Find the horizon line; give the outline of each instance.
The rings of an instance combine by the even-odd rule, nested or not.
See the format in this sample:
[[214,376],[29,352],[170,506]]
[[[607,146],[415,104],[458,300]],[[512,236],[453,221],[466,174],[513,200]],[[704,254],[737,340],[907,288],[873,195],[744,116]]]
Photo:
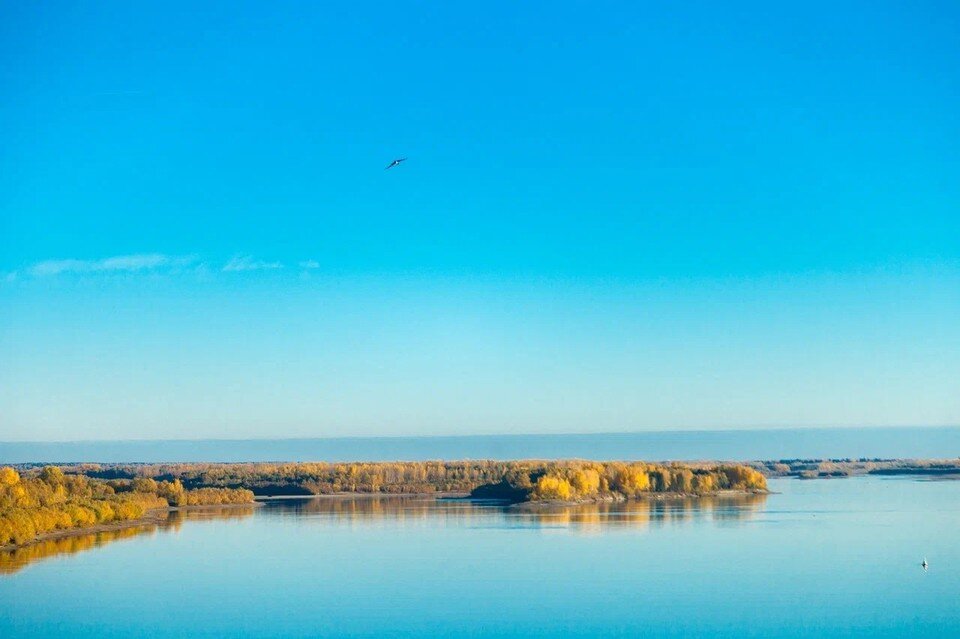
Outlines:
[[698,428],[619,431],[543,433],[486,433],[464,434],[380,435],[343,435],[233,438],[225,437],[197,438],[154,438],[51,440],[0,440],[0,445],[14,444],[19,445],[31,444],[38,445],[127,443],[192,442],[231,442],[333,440],[386,440],[409,439],[455,439],[501,437],[517,438],[522,437],[571,437],[676,433],[703,434],[739,432],[813,431],[820,430],[882,430],[905,429],[960,429],[960,424],[917,424],[911,425],[895,424],[893,425],[861,425],[740,427],[709,429]]

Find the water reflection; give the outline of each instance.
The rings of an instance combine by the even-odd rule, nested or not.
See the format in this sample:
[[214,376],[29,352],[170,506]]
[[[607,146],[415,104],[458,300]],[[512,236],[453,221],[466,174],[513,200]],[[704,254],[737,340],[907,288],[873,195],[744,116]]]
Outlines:
[[31,563],[52,557],[74,554],[99,547],[113,542],[156,533],[176,533],[186,521],[202,521],[240,519],[251,516],[254,512],[255,506],[229,507],[205,507],[197,510],[175,511],[166,514],[165,518],[159,521],[141,525],[111,530],[106,530],[54,539],[49,539],[11,550],[0,551],[0,575],[15,573]]
[[581,533],[592,533],[614,528],[645,528],[682,524],[703,518],[719,525],[735,524],[751,518],[763,508],[768,495],[761,494],[627,502],[556,505],[511,505],[493,501],[392,496],[378,497],[329,497],[271,500],[261,510],[254,506],[216,507],[170,512],[163,521],[139,526],[47,540],[19,548],[0,552],[0,574],[11,574],[34,562],[51,557],[74,554],[114,542],[145,535],[175,533],[187,522],[238,520],[247,518],[257,512],[265,516],[321,518],[337,525],[360,526],[386,520],[398,523],[423,522],[428,524],[471,527],[486,526],[502,526],[549,529],[562,528]]
[[515,515],[527,525],[545,528],[571,528],[584,532],[597,532],[609,528],[644,528],[683,524],[698,520],[706,519],[720,525],[740,523],[751,518],[762,509],[767,498],[766,494],[723,496],[681,499],[632,501],[628,502],[541,506],[533,508],[519,507]]
[[269,501],[263,513],[267,515],[293,517],[317,517],[348,525],[363,525],[388,519],[395,522],[428,521],[432,524],[473,526],[494,525],[549,528],[565,527],[578,531],[600,530],[606,527],[622,527],[642,528],[685,523],[698,519],[707,519],[719,525],[734,524],[752,517],[764,507],[767,494],[718,496],[684,499],[650,500],[614,503],[565,504],[551,505],[512,505],[493,501],[392,496],[388,497],[325,497]]

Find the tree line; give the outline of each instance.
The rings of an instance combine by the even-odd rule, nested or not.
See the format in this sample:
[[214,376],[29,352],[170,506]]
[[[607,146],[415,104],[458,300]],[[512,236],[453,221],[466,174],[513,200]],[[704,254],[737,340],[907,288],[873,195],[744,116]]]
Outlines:
[[75,467],[73,471],[111,480],[178,482],[191,489],[228,488],[246,488],[259,495],[362,493],[384,494],[473,493],[477,496],[504,497],[517,501],[536,500],[586,500],[606,498],[629,499],[653,493],[704,495],[724,490],[761,491],[766,489],[765,476],[757,470],[743,465],[693,464],[654,464],[639,462],[544,461],[529,460],[512,461],[470,461],[382,462],[371,463],[217,463],[87,465]]
[[763,474],[750,467],[738,465],[691,465],[673,464],[667,465],[631,462],[559,461],[548,463],[533,469],[522,469],[509,473],[496,485],[480,487],[473,492],[478,496],[504,496],[519,501],[581,501],[637,499],[650,494],[706,495],[725,490],[759,492],[766,490],[766,480]]

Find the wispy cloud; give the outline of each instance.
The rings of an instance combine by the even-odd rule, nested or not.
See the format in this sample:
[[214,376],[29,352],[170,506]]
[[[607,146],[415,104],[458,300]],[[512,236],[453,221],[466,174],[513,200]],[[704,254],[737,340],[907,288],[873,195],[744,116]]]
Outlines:
[[320,268],[320,264],[315,260],[305,260],[299,262],[299,267],[306,269],[316,269]]
[[[120,255],[97,259],[55,259],[40,261],[16,271],[0,272],[0,282],[11,282],[22,276],[37,278],[43,278],[69,275],[118,274],[167,274],[182,273],[187,271],[199,273],[208,271],[209,265],[196,256],[174,256],[157,253]],[[279,261],[265,261],[241,255],[230,259],[218,269],[223,272],[246,272],[276,270],[284,268],[284,264]],[[312,259],[298,263],[302,269],[315,269],[321,265]]]
[[108,273],[152,271],[186,266],[196,261],[196,257],[186,256],[172,256],[153,253],[155,254],[136,254],[115,256],[93,260],[69,259],[49,260],[38,262],[28,269],[29,273],[37,277],[52,276],[71,273]]
[[258,260],[248,256],[241,256],[230,259],[221,269],[225,272],[234,272],[264,270],[274,270],[283,268],[283,263],[276,261],[270,262]]

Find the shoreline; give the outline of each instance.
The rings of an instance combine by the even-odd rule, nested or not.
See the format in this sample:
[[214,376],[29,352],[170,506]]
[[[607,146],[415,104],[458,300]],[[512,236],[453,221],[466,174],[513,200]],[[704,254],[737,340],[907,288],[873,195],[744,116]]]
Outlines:
[[471,497],[469,492],[448,491],[448,492],[391,493],[351,492],[324,493],[320,494],[270,495],[256,495],[257,502],[275,500],[312,499],[322,498],[327,499],[385,498],[417,498],[458,499]]
[[231,509],[242,507],[262,507],[262,503],[255,501],[250,503],[236,504],[209,504],[171,507],[151,510],[138,519],[108,522],[91,526],[58,530],[42,533],[26,543],[18,544],[9,544],[0,546],[0,552],[12,551],[47,541],[120,530],[148,526],[160,526],[166,523],[170,514],[176,512],[188,512],[227,508]]
[[311,495],[282,495],[258,496],[257,501],[265,501],[325,499],[335,500],[358,499],[408,498],[425,499],[460,499],[481,502],[497,502],[507,504],[512,507],[521,507],[546,505],[553,506],[565,505],[564,506],[589,504],[658,501],[669,501],[718,497],[734,497],[779,494],[775,491],[765,490],[722,490],[703,494],[674,492],[662,493],[647,493],[634,498],[618,498],[611,496],[578,500],[558,500],[516,501],[503,497],[474,497],[468,492],[410,493],[355,493],[345,492]]
[[546,500],[513,502],[510,507],[520,510],[533,510],[544,507],[572,506],[607,503],[612,504],[669,501],[676,501],[692,499],[699,499],[720,497],[725,498],[778,494],[773,491],[765,490],[723,490],[703,494],[689,493],[649,493],[633,498],[626,498],[604,497],[592,499],[572,500]]

